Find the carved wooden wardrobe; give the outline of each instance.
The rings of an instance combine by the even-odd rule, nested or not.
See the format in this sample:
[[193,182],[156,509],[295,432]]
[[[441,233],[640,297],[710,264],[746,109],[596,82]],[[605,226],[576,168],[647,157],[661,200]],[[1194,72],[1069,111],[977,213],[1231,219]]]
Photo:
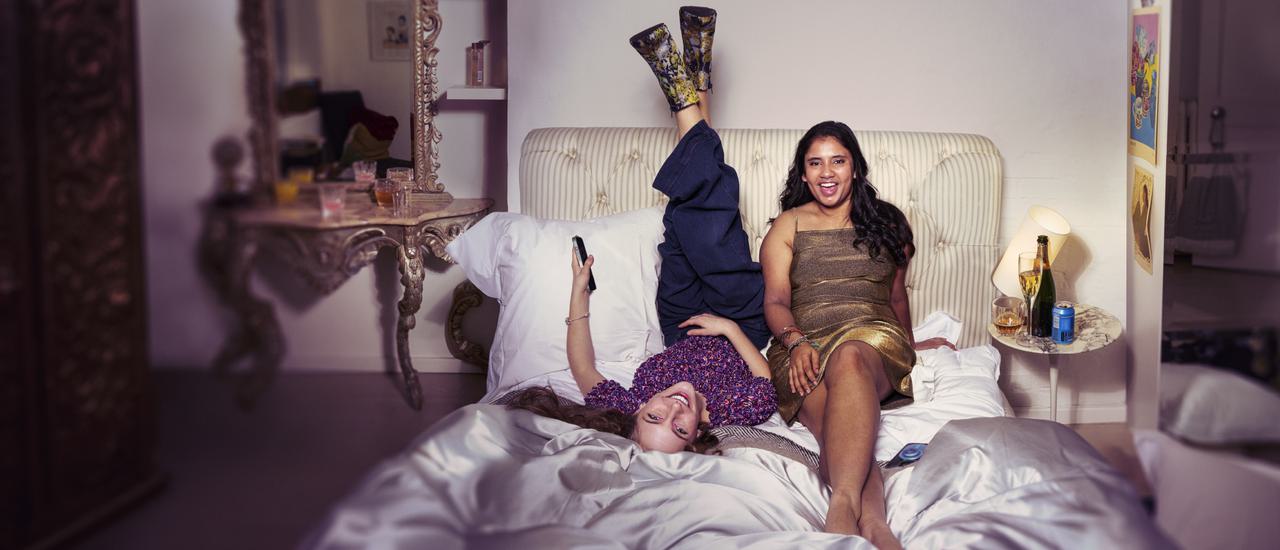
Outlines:
[[160,477],[151,459],[154,447],[154,408],[148,360],[137,71],[134,5],[129,0],[26,0],[0,3],[0,548],[61,545],[160,486]]

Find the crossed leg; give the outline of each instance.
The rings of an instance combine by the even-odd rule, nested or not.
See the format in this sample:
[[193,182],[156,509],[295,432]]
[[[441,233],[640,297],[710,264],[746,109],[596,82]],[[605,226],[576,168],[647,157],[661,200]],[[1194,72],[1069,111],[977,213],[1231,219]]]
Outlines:
[[817,438],[820,448],[820,474],[831,487],[832,494],[824,531],[864,536],[878,548],[902,548],[888,527],[883,490],[883,481],[879,469],[873,467],[873,451],[880,418],[879,403],[893,392],[892,387],[884,372],[880,355],[868,343],[851,341],[838,346],[828,361],[823,381],[804,399],[799,415],[800,420]]

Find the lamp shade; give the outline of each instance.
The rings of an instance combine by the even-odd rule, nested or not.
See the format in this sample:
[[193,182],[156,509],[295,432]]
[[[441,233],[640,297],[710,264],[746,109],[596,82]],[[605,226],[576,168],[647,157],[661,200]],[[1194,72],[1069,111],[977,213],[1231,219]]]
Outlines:
[[1010,296],[1022,296],[1018,280],[1018,254],[1025,251],[1035,251],[1037,246],[1036,239],[1038,235],[1046,235],[1049,241],[1048,246],[1049,260],[1052,264],[1070,232],[1070,226],[1064,217],[1052,209],[1042,206],[1037,205],[1030,207],[1026,216],[1004,252],[992,275],[992,283],[1004,294]]

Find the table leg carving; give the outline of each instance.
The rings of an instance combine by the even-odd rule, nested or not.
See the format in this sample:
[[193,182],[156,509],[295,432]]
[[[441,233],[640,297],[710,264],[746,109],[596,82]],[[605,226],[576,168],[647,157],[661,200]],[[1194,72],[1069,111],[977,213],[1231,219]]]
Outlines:
[[413,367],[408,343],[408,334],[416,325],[415,315],[421,306],[424,274],[424,269],[419,240],[411,231],[407,231],[404,243],[398,248],[399,270],[404,291],[402,298],[398,303],[399,317],[397,325],[396,340],[397,357],[404,381],[406,396],[414,409],[420,410],[422,405],[421,389],[416,371]]
[[467,340],[462,333],[462,323],[467,311],[481,304],[485,295],[469,281],[465,281],[454,288],[452,301],[447,320],[446,343],[451,354],[456,358],[468,363],[487,368],[487,350],[481,345]]
[[[208,217],[200,242],[200,265],[202,273],[223,304],[233,312],[237,321],[213,361],[212,368],[216,376],[232,380],[240,407],[251,408],[278,373],[285,349],[282,330],[271,303],[253,295],[249,282],[249,275],[257,250],[256,240],[238,233],[222,213],[212,213]],[[233,373],[232,367],[246,357],[252,360],[247,370]]]

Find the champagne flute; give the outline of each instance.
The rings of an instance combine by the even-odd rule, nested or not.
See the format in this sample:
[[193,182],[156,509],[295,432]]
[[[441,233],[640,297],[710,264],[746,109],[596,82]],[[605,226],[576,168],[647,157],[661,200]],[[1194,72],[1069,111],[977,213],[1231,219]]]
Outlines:
[[1018,275],[1020,287],[1024,296],[1024,302],[1027,308],[1025,322],[1016,340],[1019,345],[1027,346],[1033,345],[1034,341],[1029,332],[1033,314],[1030,310],[1031,304],[1031,298],[1038,290],[1041,268],[1035,251],[1019,252],[1018,259]]

